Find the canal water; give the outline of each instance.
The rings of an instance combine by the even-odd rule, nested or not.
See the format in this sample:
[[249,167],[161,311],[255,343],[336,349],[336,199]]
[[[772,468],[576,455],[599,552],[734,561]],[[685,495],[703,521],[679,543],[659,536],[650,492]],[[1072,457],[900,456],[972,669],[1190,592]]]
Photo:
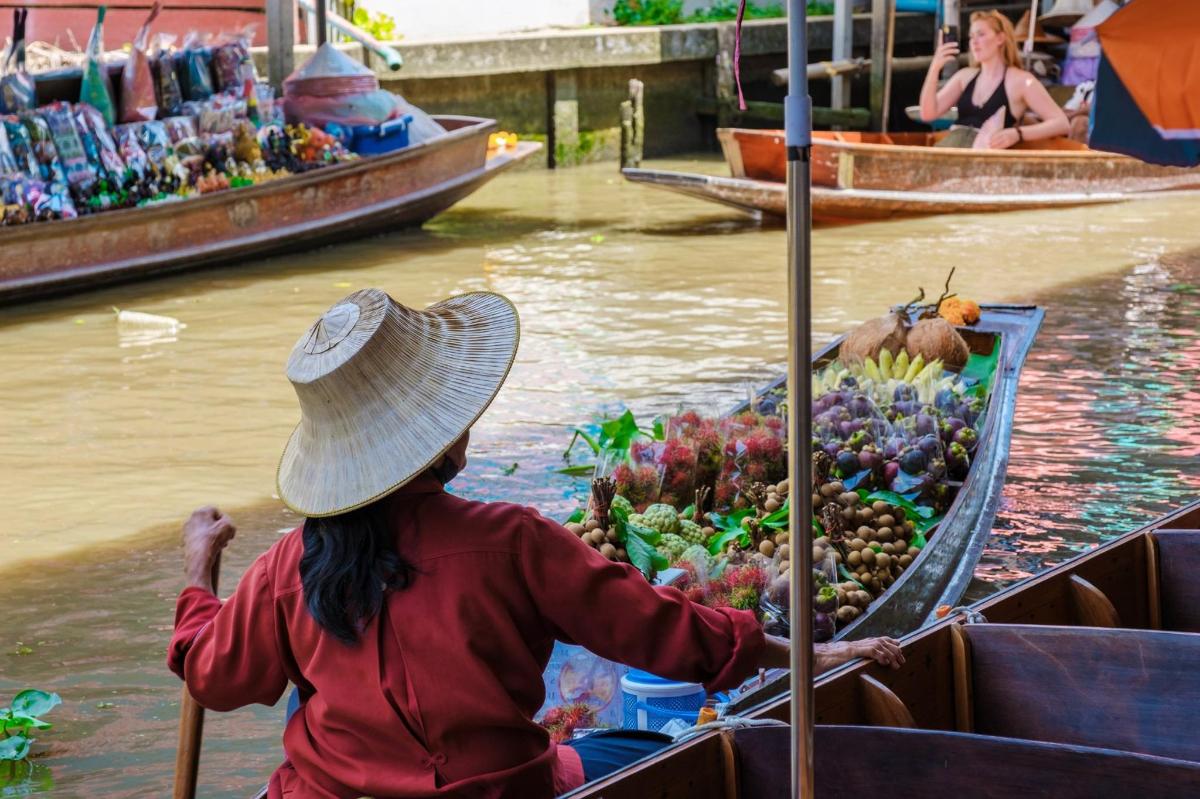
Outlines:
[[[181,573],[177,527],[192,508],[211,501],[232,514],[240,530],[223,563],[227,591],[252,559],[298,522],[274,496],[274,466],[299,412],[282,368],[291,346],[318,314],[356,287],[378,286],[419,307],[456,292],[488,288],[513,298],[523,318],[522,348],[509,382],[474,434],[472,460],[454,490],[473,497],[522,501],[563,517],[573,508],[580,486],[556,473],[572,425],[626,405],[645,418],[687,406],[718,413],[782,371],[785,354],[785,233],[731,211],[621,182],[612,164],[555,172],[531,171],[506,176],[418,231],[399,233],[296,255],[152,281],[0,312],[0,373],[5,376],[0,414],[0,706],[25,686],[57,691],[64,699],[37,745],[36,767],[0,768],[0,796],[161,797],[170,793],[180,686],[163,665]],[[1200,227],[1194,225],[1200,199],[1179,197],[1119,206],[987,216],[958,216],[817,230],[813,237],[815,325],[821,341],[916,294],[919,285],[934,294],[953,265],[958,293],[983,301],[1037,302],[1047,307],[1046,322],[1023,375],[1004,504],[971,592],[976,596],[1048,566],[1200,494]],[[282,706],[208,716],[201,773],[201,797],[250,796],[278,762]],[[179,326],[149,327],[118,323],[114,308],[173,317]],[[662,166],[720,172],[719,163],[703,159]]]

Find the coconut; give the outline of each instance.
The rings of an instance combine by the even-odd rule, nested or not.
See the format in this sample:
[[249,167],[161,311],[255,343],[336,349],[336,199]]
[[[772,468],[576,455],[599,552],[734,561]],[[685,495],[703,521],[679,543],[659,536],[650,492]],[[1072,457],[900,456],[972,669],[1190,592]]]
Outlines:
[[839,358],[844,363],[859,363],[868,358],[877,360],[882,350],[887,349],[895,356],[906,347],[906,317],[900,313],[894,312],[867,321],[856,328],[845,337],[839,349]]
[[970,354],[970,350],[965,340],[949,322],[939,317],[921,319],[916,322],[908,332],[905,345],[910,357],[915,358],[919,353],[928,364],[940,359],[947,368],[960,369],[966,364]]

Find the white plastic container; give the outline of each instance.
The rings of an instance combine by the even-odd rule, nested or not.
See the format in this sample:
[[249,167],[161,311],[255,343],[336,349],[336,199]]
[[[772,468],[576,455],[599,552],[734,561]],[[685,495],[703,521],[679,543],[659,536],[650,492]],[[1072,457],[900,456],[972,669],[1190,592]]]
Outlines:
[[653,731],[658,731],[673,719],[679,719],[690,725],[695,723],[699,711],[704,705],[707,695],[703,686],[699,684],[667,680],[640,670],[632,670],[620,680],[624,702],[623,728]]

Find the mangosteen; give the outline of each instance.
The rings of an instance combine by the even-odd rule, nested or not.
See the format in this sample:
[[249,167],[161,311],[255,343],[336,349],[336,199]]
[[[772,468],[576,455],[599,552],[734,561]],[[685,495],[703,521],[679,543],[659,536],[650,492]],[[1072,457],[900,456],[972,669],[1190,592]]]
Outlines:
[[935,480],[939,480],[945,476],[947,467],[946,462],[940,458],[931,458],[926,468],[927,473]]
[[896,387],[893,393],[893,401],[897,403],[904,402],[915,401],[917,398],[916,390],[911,384],[903,383]]
[[862,449],[865,445],[873,444],[874,440],[872,436],[869,432],[860,429],[852,434],[849,438],[847,443],[853,450],[858,451]]
[[961,445],[967,452],[971,452],[976,448],[978,441],[978,436],[974,429],[967,427],[963,427],[955,433],[953,439],[954,443]]
[[934,400],[934,406],[940,411],[946,413],[953,409],[958,403],[958,397],[952,388],[943,388],[936,393]]
[[851,400],[847,406],[852,416],[857,419],[867,418],[873,415],[875,411],[875,407],[873,402],[869,398],[862,394],[857,394]]
[[894,403],[893,408],[898,416],[908,417],[918,414],[921,407],[919,402],[915,400],[905,400]]
[[924,452],[918,448],[907,448],[900,456],[898,462],[901,470],[911,475],[916,475],[921,473],[925,468],[928,462],[928,458]]
[[942,443],[937,435],[930,434],[921,436],[916,445],[926,456],[931,458],[939,454],[942,450]]
[[840,452],[842,447],[839,442],[829,442],[822,446],[823,451],[831,458],[836,458]]
[[862,469],[874,470],[880,468],[884,462],[883,456],[872,447],[865,447],[858,453],[859,463]]
[[917,435],[923,436],[930,435],[935,435],[938,431],[938,423],[936,415],[928,411],[931,409],[922,409],[916,416],[914,429]]
[[836,467],[841,477],[846,478],[857,473],[860,469],[859,458],[857,454],[851,451],[841,451],[836,458]]
[[953,479],[961,479],[966,476],[969,469],[970,457],[968,453],[964,447],[956,442],[952,442],[946,449],[945,457],[948,473]]
[[905,442],[903,438],[898,436],[893,436],[888,438],[884,445],[883,452],[884,457],[889,460],[893,460],[898,457],[901,451],[905,447]]
[[846,375],[841,381],[840,387],[844,389],[854,389],[858,388],[858,381],[853,375]]
[[899,463],[895,460],[889,460],[884,464],[883,471],[883,480],[885,484],[890,485],[897,476],[899,472]]

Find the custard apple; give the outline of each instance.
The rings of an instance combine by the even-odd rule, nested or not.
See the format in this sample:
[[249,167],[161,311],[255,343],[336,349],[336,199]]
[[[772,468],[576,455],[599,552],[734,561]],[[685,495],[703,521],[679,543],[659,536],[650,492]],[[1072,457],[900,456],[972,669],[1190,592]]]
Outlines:
[[627,499],[619,495],[615,495],[610,505],[611,509],[624,511],[625,515],[628,516],[634,515],[635,511],[631,502]]
[[669,561],[673,563],[680,558],[689,546],[688,542],[680,536],[675,534],[668,533],[663,535],[657,548]]
[[702,527],[694,522],[686,519],[679,522],[680,530],[679,535],[685,539],[691,544],[704,545],[706,542]]
[[670,505],[659,503],[648,507],[642,514],[646,525],[664,534],[680,534],[680,522],[677,511]]

